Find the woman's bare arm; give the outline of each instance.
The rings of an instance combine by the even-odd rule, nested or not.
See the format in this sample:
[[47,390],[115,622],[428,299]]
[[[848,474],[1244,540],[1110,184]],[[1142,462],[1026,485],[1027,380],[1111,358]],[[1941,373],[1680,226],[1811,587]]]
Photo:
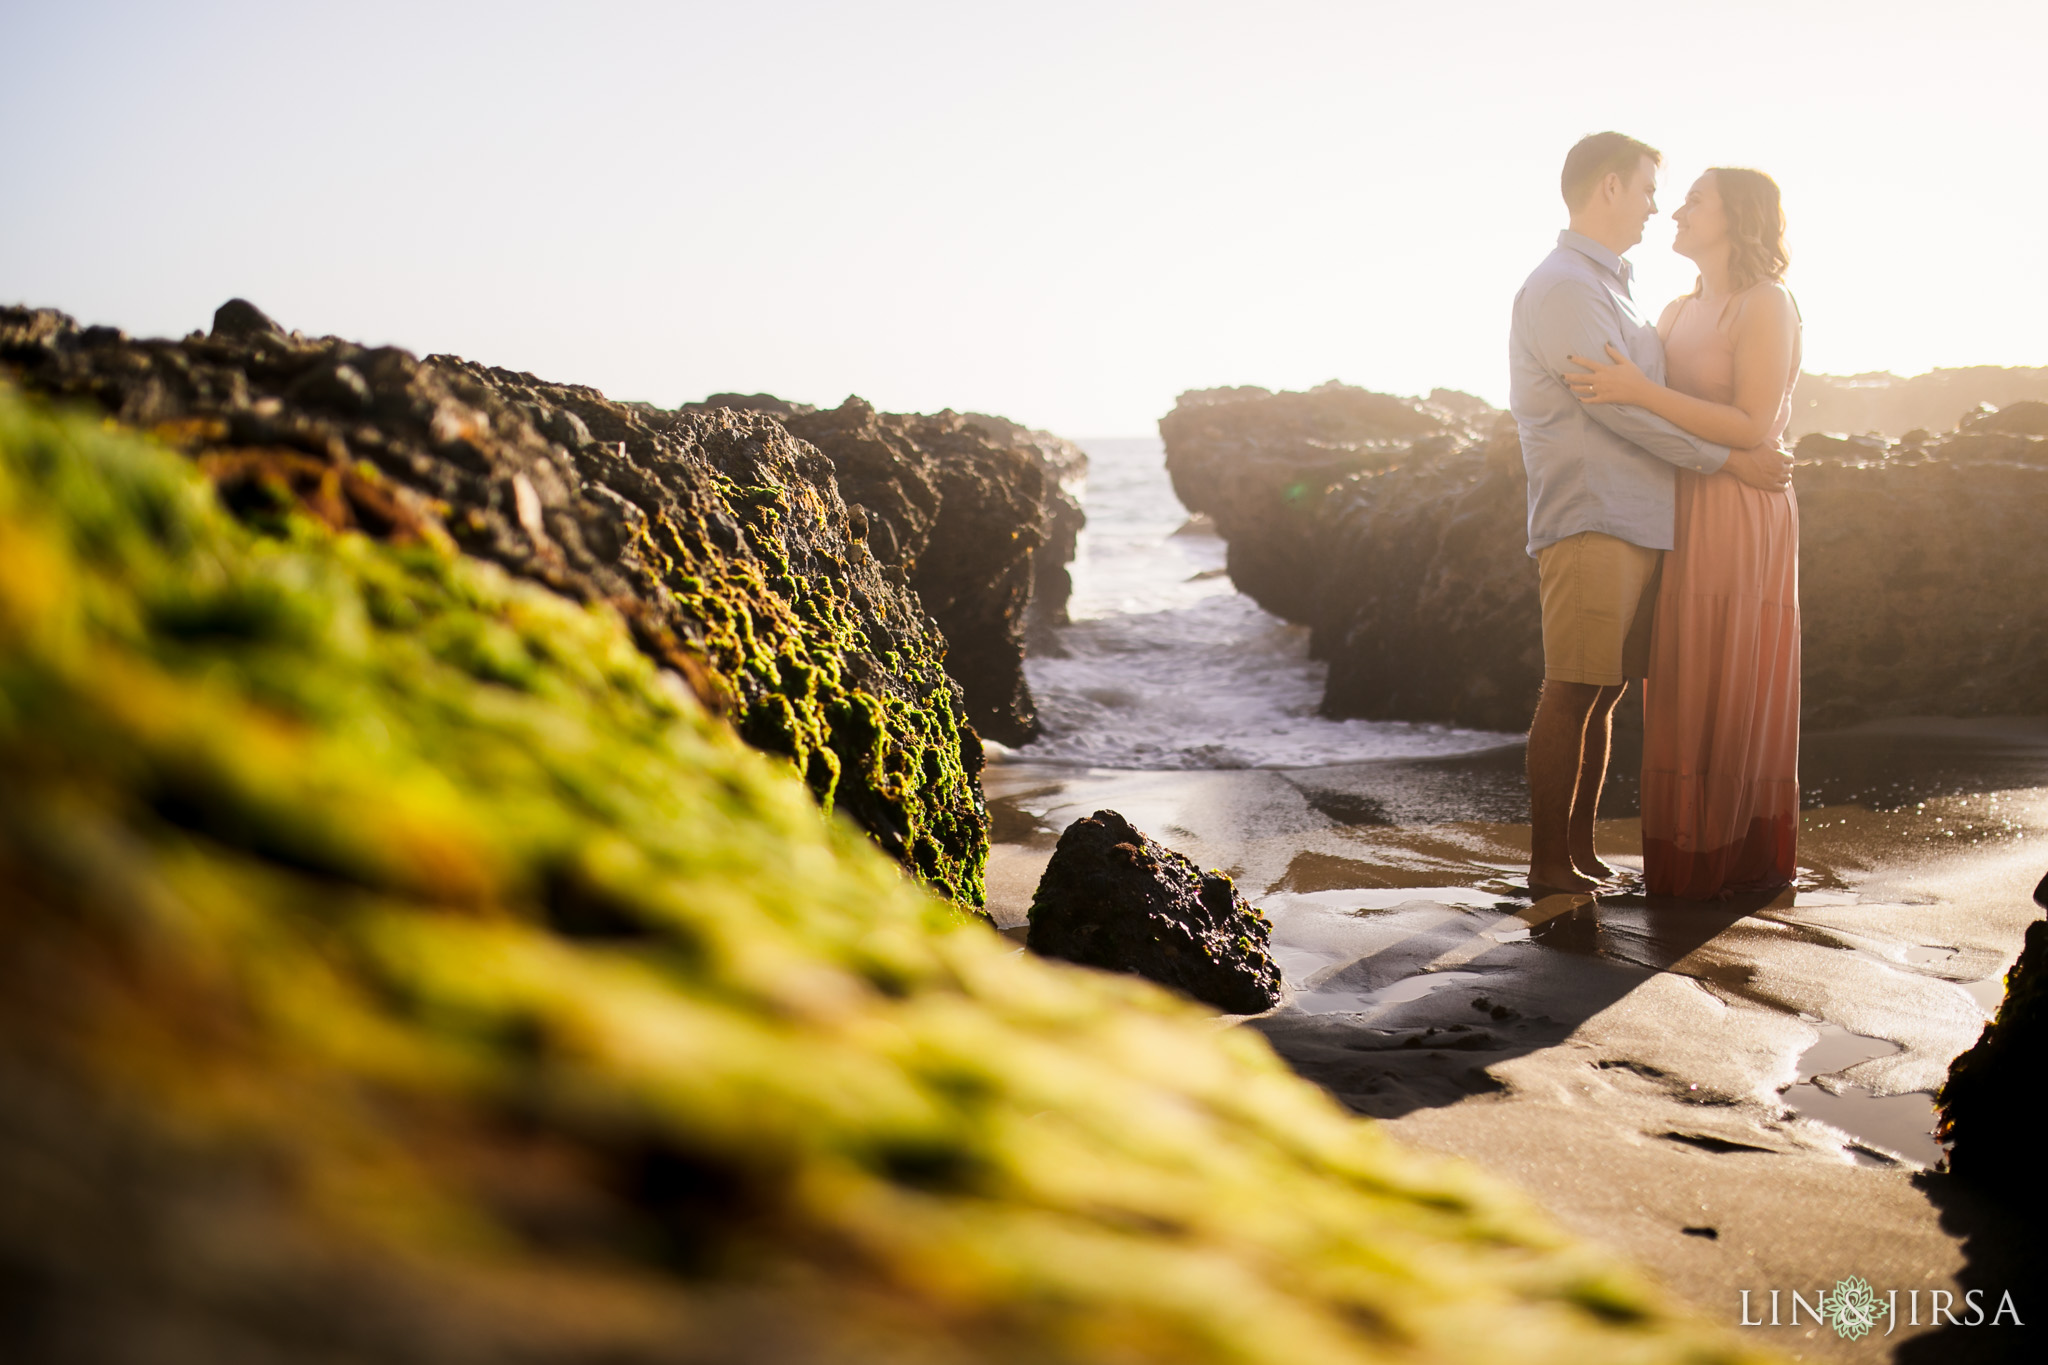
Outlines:
[[1588,403],[1628,403],[1653,412],[1697,437],[1739,449],[1757,446],[1768,437],[1791,381],[1798,348],[1798,318],[1789,293],[1781,284],[1768,283],[1753,290],[1735,326],[1735,403],[1715,404],[1651,382],[1633,363],[1609,346],[1610,364],[1603,365],[1578,356],[1571,357],[1588,372],[1565,376],[1575,394]]

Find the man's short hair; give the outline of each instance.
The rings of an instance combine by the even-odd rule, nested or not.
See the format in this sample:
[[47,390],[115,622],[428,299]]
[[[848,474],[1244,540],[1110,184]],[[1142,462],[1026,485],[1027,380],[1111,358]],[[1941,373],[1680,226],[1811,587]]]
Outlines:
[[1607,174],[1616,172],[1626,184],[1633,176],[1642,158],[1646,157],[1655,165],[1661,166],[1662,153],[1642,142],[1617,132],[1608,131],[1589,135],[1578,142],[1567,155],[1561,177],[1561,190],[1568,209],[1575,210],[1584,205]]

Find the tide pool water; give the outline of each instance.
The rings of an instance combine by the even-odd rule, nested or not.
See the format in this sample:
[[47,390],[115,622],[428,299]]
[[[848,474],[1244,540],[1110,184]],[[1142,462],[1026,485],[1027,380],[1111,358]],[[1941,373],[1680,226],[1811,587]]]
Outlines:
[[1018,759],[1124,769],[1302,768],[1386,758],[1447,756],[1518,743],[1521,737],[1428,724],[1327,719],[1318,714],[1327,666],[1308,657],[1308,631],[1271,615],[1234,590],[1224,570],[1226,546],[1218,536],[1187,530],[1188,513],[1173,494],[1158,438],[1082,441],[1091,463],[1083,503],[1089,520],[1074,560],[1070,626],[1060,634],[1065,656],[1027,660],[1027,673],[1046,731],[1041,739],[1014,752]]

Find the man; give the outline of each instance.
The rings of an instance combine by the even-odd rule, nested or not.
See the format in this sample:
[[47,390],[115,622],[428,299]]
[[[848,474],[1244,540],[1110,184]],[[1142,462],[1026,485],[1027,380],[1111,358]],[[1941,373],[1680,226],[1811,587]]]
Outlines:
[[1661,554],[1673,545],[1676,466],[1708,474],[1723,468],[1758,488],[1778,490],[1789,482],[1790,459],[1780,447],[1735,452],[1696,438],[1638,407],[1581,404],[1564,382],[1573,355],[1604,356],[1612,343],[1659,384],[1665,375],[1662,345],[1630,295],[1631,267],[1622,255],[1641,241],[1644,225],[1653,213],[1661,153],[1634,139],[1610,131],[1583,138],[1567,156],[1560,184],[1570,217],[1556,248],[1528,278],[1515,301],[1510,342],[1511,398],[1529,477],[1529,551],[1539,570],[1546,675],[1527,746],[1532,825],[1531,891],[1591,893],[1616,875],[1594,852],[1593,823],[1608,761],[1612,712],[1629,679],[1644,676]]

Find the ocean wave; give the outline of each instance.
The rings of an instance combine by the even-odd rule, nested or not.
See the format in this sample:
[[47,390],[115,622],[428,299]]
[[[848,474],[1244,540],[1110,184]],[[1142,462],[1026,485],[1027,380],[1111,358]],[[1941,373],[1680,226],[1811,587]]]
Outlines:
[[1327,666],[1308,658],[1308,631],[1271,615],[1234,590],[1224,572],[1226,546],[1212,534],[1182,534],[1188,515],[1173,495],[1158,441],[1082,442],[1092,461],[1083,503],[1089,519],[1074,565],[1073,624],[1059,632],[1064,657],[1031,657],[1025,666],[1044,727],[1044,737],[1013,752],[1016,759],[1130,769],[1298,768],[1385,758],[1448,756],[1520,742],[1517,736],[1420,723],[1332,720],[1318,714]]
[[1028,659],[1027,672],[1046,731],[1041,739],[1014,752],[1018,759],[1140,769],[1297,768],[1387,758],[1453,755],[1518,742],[1518,737],[1430,724],[1327,719],[1318,714],[1325,666],[1307,658],[1307,629],[1283,622],[1226,587],[1226,592],[1175,609],[1108,616],[1078,622],[1060,634],[1067,657]]

